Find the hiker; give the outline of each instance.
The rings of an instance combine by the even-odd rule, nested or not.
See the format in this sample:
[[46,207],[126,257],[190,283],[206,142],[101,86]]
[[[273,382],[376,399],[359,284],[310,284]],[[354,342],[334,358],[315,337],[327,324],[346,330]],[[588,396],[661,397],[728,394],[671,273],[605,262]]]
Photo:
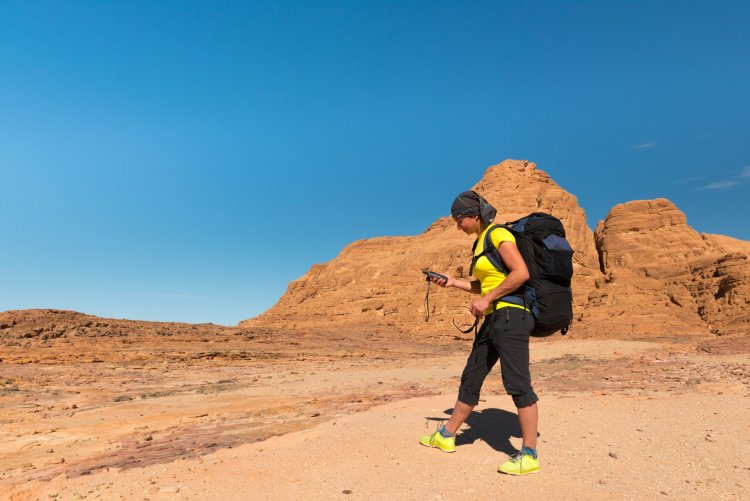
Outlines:
[[462,375],[457,399],[450,419],[433,434],[420,437],[420,444],[449,452],[455,452],[455,439],[456,433],[478,403],[481,387],[487,375],[499,358],[503,385],[507,393],[511,395],[517,410],[523,441],[521,449],[498,468],[499,472],[515,475],[521,475],[539,472],[539,462],[537,456],[538,398],[532,388],[529,366],[529,336],[534,327],[534,316],[523,304],[515,304],[501,299],[519,289],[529,277],[529,272],[516,244],[514,235],[504,227],[493,230],[490,236],[509,272],[506,274],[496,269],[482,253],[485,233],[494,218],[496,210],[474,191],[465,191],[455,198],[451,208],[451,214],[459,230],[477,237],[472,270],[468,279],[459,279],[443,274],[445,278],[427,277],[441,287],[452,287],[481,296],[471,302],[470,311],[478,319],[483,316],[481,327],[477,333]]

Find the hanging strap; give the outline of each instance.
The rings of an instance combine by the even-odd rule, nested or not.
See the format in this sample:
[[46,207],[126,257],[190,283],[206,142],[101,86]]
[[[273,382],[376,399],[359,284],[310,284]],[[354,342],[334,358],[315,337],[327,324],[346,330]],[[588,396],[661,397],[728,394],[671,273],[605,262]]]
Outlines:
[[466,334],[474,330],[476,335],[476,333],[478,324],[479,324],[480,316],[476,316],[474,322],[471,326],[464,330],[455,322],[455,319],[452,319],[453,325],[461,332],[465,334]]
[[430,286],[431,282],[428,277],[427,281],[427,285],[425,297],[424,301],[425,311],[425,321],[428,321],[429,319],[430,314],[429,309],[429,300]]

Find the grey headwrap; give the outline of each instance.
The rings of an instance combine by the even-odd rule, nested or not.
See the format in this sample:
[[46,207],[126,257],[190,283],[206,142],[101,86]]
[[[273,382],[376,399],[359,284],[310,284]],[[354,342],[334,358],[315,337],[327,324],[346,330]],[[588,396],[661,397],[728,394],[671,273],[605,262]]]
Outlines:
[[484,223],[489,225],[494,220],[496,213],[496,209],[489,204],[486,200],[477,193],[473,191],[465,191],[456,197],[451,207],[451,214],[453,218],[468,216],[479,216]]

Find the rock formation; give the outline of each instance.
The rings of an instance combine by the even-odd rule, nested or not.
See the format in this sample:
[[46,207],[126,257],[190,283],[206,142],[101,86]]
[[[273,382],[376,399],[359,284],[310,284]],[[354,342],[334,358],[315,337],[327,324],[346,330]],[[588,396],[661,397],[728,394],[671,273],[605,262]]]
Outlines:
[[0,312],[0,339],[6,346],[23,340],[46,341],[60,338],[103,337],[166,337],[178,335],[201,334],[220,335],[229,330],[234,333],[236,329],[210,324],[191,324],[172,322],[156,322],[103,318],[72,311],[51,309],[30,309],[28,310],[12,310]]
[[[546,211],[562,220],[574,250],[574,333],[594,335],[744,334],[750,333],[750,243],[715,235],[700,235],[687,225],[685,216],[668,200],[640,201],[616,206],[599,226],[594,236],[576,199],[531,162],[508,160],[489,168],[474,188],[498,209],[497,221],[510,221],[533,211]],[[440,218],[418,236],[376,238],[353,242],[331,261],[313,266],[305,275],[289,284],[288,289],[275,306],[257,317],[240,323],[246,327],[273,326],[300,330],[344,326],[360,329],[392,328],[404,332],[453,331],[452,318],[461,324],[472,320],[467,310],[469,297],[461,291],[432,289],[429,299],[430,320],[426,322],[425,283],[420,271],[427,268],[465,277],[470,261],[471,238],[456,230],[451,218]]]
[[599,323],[601,328],[614,329],[620,332],[642,333],[656,330],[664,334],[681,333],[750,334],[750,243],[716,235],[701,235],[687,225],[685,216],[667,199],[647,201],[634,201],[614,207],[604,221],[599,223],[595,235],[604,277],[595,281],[595,288],[589,292],[589,302],[582,316],[591,329]]
[[[497,222],[511,221],[534,211],[545,211],[561,219],[574,250],[574,322],[570,334],[579,337],[701,335],[750,335],[750,243],[719,235],[700,234],[688,226],[685,215],[667,199],[631,202],[614,207],[593,233],[575,197],[556,184],[547,174],[528,161],[507,160],[489,168],[474,188],[498,209]],[[7,345],[24,345],[25,340],[45,341],[57,338],[226,334],[242,335],[288,329],[300,332],[338,330],[375,332],[458,335],[452,323],[470,324],[473,319],[467,309],[471,297],[460,291],[431,286],[428,303],[425,299],[427,284],[420,270],[429,269],[463,277],[468,274],[473,238],[457,230],[451,217],[436,220],[421,235],[375,238],[352,242],[332,261],[312,266],[305,275],[290,283],[286,292],[274,306],[257,317],[241,322],[238,328],[217,326],[104,319],[74,312],[54,310],[32,310],[0,312],[0,340]],[[447,207],[451,200],[441,201]]]
[[[256,318],[243,322],[244,326],[274,325],[287,328],[314,329],[343,324],[367,329],[379,326],[390,326],[402,331],[424,331],[453,329],[452,320],[470,321],[465,294],[452,289],[436,291],[437,287],[433,285],[429,303],[430,322],[426,322],[425,283],[421,269],[441,270],[459,277],[466,275],[470,264],[472,238],[457,230],[451,218],[446,217],[435,221],[422,235],[405,237],[384,237],[354,242],[328,263],[315,265],[301,278],[290,283],[287,291],[275,306]],[[481,181],[472,188],[484,195],[498,210],[497,221],[510,221],[535,210],[546,211],[560,218],[566,227],[575,250],[575,291],[584,291],[593,286],[594,280],[601,276],[593,234],[575,197],[560,187],[532,163],[508,160],[487,170]],[[587,298],[585,294],[576,293],[576,302],[582,307]]]

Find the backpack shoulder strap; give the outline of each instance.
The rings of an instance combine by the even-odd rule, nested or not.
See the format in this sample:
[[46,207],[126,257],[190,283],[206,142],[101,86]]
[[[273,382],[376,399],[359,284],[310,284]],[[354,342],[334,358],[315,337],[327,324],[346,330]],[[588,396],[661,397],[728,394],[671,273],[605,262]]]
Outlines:
[[[489,227],[485,234],[482,253],[481,251],[478,255],[473,255],[472,262],[470,268],[469,275],[473,275],[473,270],[478,259],[485,256],[496,269],[508,275],[509,270],[503,261],[498,249],[494,245],[492,241],[491,234],[494,230],[506,226],[502,225],[496,224]],[[478,237],[472,248],[472,255],[476,251],[476,247],[478,243]]]

